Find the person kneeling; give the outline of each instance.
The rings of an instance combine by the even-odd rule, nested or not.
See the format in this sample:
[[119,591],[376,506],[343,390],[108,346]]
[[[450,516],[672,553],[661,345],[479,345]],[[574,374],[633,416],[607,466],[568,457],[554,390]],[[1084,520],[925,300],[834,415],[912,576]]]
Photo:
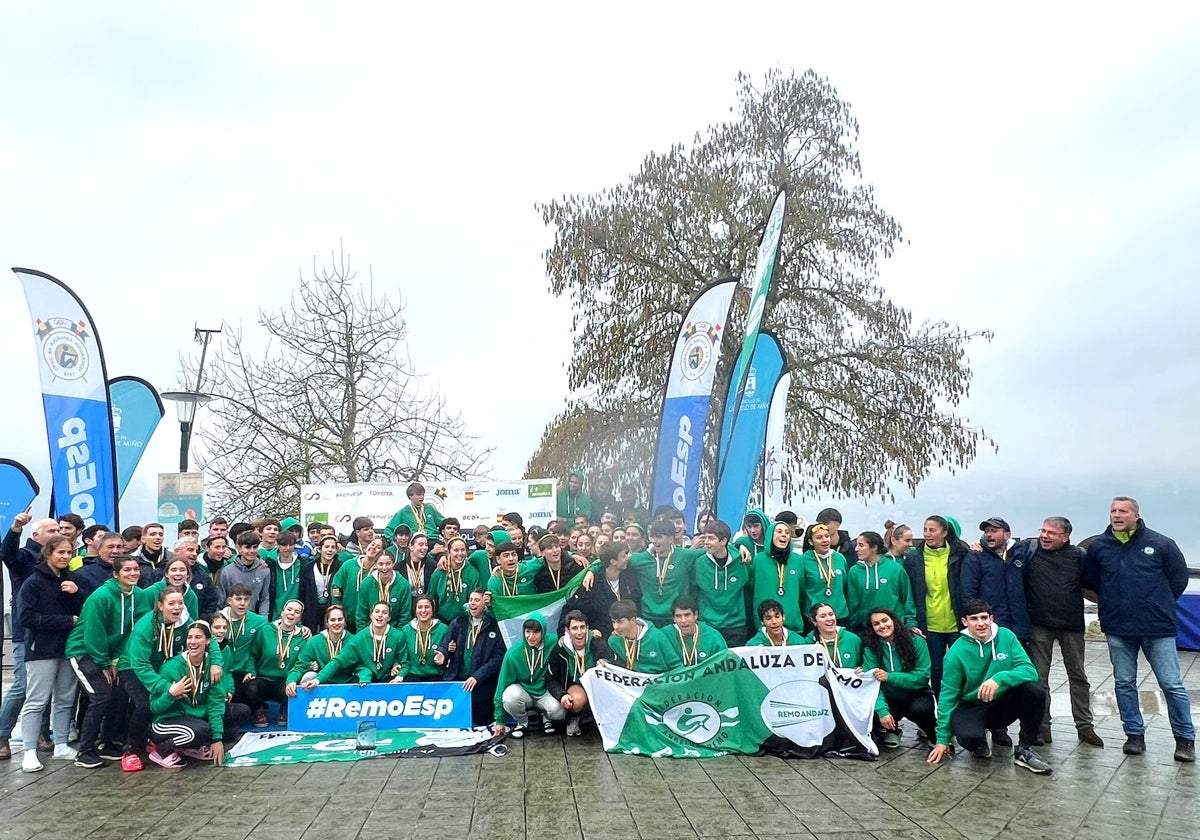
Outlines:
[[516,643],[506,652],[501,667],[494,699],[495,733],[500,736],[507,731],[504,722],[506,713],[516,721],[511,733],[514,738],[522,738],[528,726],[530,706],[536,706],[543,713],[545,733],[555,733],[555,723],[565,720],[566,712],[562,706],[547,690],[549,654],[559,640],[557,636],[546,632],[545,621],[539,613],[533,613],[523,624],[523,640]]
[[1048,774],[1053,768],[1031,750],[1047,703],[1047,693],[1038,681],[1037,672],[1014,633],[994,623],[989,603],[971,598],[963,606],[961,639],[946,651],[938,712],[937,743],[929,754],[928,763],[936,764],[949,753],[952,736],[979,758],[991,758],[991,749],[987,740],[987,731],[1005,728],[1016,720],[1020,721],[1019,743],[1014,752],[1014,763],[1035,773]]
[[579,610],[573,610],[565,616],[566,633],[555,647],[551,656],[547,689],[560,703],[567,717],[566,733],[569,737],[581,735],[581,720],[588,709],[588,697],[581,684],[582,676],[599,661],[613,658],[613,653],[606,641],[590,630],[586,614]]
[[222,739],[225,696],[219,685],[211,681],[211,662],[209,656],[211,629],[205,621],[196,621],[187,630],[184,651],[163,664],[158,682],[151,691],[150,708],[154,718],[150,728],[150,736],[155,745],[155,752],[162,757],[161,765],[170,768],[183,766],[185,762],[180,754],[218,764],[222,763],[224,752]]

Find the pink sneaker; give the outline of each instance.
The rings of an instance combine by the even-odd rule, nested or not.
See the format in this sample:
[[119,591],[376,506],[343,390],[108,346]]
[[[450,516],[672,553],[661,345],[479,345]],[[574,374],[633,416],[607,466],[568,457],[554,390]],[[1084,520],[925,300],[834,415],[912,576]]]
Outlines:
[[204,761],[211,761],[213,758],[211,747],[205,746],[199,749],[181,748],[177,751],[186,757]]
[[186,765],[186,761],[176,752],[172,752],[165,756],[161,755],[157,750],[151,750],[148,754],[149,759],[160,766],[169,769],[181,768]]

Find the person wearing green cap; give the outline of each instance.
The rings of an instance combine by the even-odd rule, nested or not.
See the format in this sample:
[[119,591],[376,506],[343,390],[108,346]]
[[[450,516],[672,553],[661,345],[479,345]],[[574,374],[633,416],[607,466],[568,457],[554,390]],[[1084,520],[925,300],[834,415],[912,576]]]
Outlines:
[[592,513],[592,505],[590,497],[583,492],[584,480],[584,473],[579,470],[572,470],[567,478],[566,485],[557,493],[557,516],[573,523],[576,516],[585,516],[590,522]]

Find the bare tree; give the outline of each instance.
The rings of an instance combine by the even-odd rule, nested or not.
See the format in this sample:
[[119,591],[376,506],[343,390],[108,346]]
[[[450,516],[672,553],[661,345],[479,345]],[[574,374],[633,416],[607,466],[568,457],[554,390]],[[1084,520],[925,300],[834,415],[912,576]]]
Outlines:
[[[490,450],[479,451],[476,437],[468,434],[460,417],[447,411],[445,398],[416,371],[407,355],[404,304],[375,294],[372,282],[359,284],[346,253],[331,254],[330,268],[313,264],[313,279],[303,278],[286,307],[273,313],[260,309],[257,322],[267,333],[266,346],[258,352],[239,326],[227,326],[221,348],[209,362],[201,389],[214,395],[196,461],[211,480],[212,507],[228,516],[244,517],[257,513],[298,513],[301,484],[329,482],[397,482],[462,479],[479,475]],[[185,360],[185,382],[196,382],[195,360]]]

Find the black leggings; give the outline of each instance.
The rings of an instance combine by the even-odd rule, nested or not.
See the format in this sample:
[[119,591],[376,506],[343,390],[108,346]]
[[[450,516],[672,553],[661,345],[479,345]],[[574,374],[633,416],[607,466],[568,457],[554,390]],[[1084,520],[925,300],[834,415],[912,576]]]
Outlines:
[[206,720],[189,716],[181,716],[153,722],[150,727],[150,733],[160,755],[165,756],[180,748],[196,748],[208,746],[213,742],[213,729]]
[[950,720],[952,734],[966,750],[973,750],[985,745],[987,731],[1006,728],[1015,721],[1020,720],[1019,745],[1027,747],[1033,744],[1043,717],[1047,699],[1047,691],[1036,681],[1029,681],[1009,688],[989,703],[963,702],[953,710]]
[[232,744],[241,738],[243,728],[252,720],[252,713],[249,707],[243,703],[227,702],[223,719],[224,729],[223,740],[227,743]]
[[148,691],[132,670],[123,670],[119,672],[121,683],[129,699],[131,706],[128,722],[128,730],[126,752],[145,756],[152,716]]
[[256,677],[242,684],[243,692],[241,700],[254,711],[262,710],[265,702],[271,700],[275,701],[286,707],[288,700],[285,692],[286,684],[285,680],[274,681]]
[[127,702],[126,693],[119,680],[110,684],[102,669],[87,657],[71,657],[69,660],[84,693],[88,696],[89,704],[80,730],[79,753],[93,753],[97,748],[102,730],[105,743],[111,745],[119,742],[124,727]]
[[914,691],[896,695],[885,696],[885,700],[892,716],[898,724],[901,719],[905,718],[915,723],[931,743],[936,742],[936,704],[932,691]]

